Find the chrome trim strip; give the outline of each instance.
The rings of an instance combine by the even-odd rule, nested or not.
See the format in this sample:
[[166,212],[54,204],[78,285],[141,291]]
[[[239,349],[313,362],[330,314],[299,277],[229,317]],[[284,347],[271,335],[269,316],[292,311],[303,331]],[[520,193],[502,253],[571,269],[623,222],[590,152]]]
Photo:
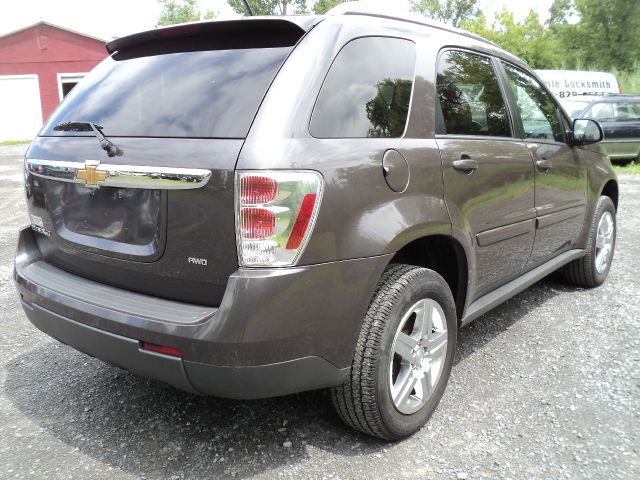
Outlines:
[[476,236],[478,246],[483,247],[529,233],[533,233],[535,229],[535,219],[530,219],[526,220],[506,226],[496,228],[478,233]]
[[[94,160],[88,160],[84,163],[80,162],[57,161],[36,159],[27,159],[25,166],[28,172],[32,175],[47,179],[81,184],[91,187],[108,187],[177,190],[201,188],[207,184],[211,176],[211,171],[207,169],[160,167],[125,165],[102,164]],[[77,171],[86,169],[87,165],[95,167],[97,172],[103,172],[107,174],[106,179],[97,181],[96,185],[88,185],[84,179],[77,178]]]

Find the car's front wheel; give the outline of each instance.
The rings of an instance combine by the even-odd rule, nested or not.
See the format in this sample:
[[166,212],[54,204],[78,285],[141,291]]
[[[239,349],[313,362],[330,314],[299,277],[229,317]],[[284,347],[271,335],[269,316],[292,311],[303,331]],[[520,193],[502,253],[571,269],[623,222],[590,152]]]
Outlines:
[[457,334],[457,321],[453,297],[445,280],[433,270],[400,264],[388,267],[381,278],[364,320],[355,350],[350,377],[344,384],[333,389],[332,394],[333,403],[340,417],[350,426],[367,434],[389,440],[396,440],[410,435],[423,426],[433,413],[442,396],[449,377],[454,357]]
[[573,261],[565,267],[565,276],[571,284],[584,287],[596,287],[602,284],[607,277],[612,263],[616,237],[616,209],[610,197],[600,196],[591,226],[586,255]]

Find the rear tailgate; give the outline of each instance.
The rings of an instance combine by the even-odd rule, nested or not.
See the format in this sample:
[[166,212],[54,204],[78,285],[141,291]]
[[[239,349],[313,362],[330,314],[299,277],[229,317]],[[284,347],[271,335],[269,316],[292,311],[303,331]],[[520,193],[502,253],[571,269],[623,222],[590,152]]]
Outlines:
[[[253,21],[217,22],[158,30],[116,40],[107,46],[113,53],[73,90],[47,123],[26,154],[26,186],[29,211],[40,250],[47,261],[70,272],[99,282],[164,298],[206,305],[219,306],[230,274],[237,269],[234,209],[234,173],[236,161],[259,105],[275,75],[295,43],[304,35],[305,29],[287,20],[257,20]],[[90,128],[60,127],[69,122],[93,122],[118,149],[116,156],[108,155]]]

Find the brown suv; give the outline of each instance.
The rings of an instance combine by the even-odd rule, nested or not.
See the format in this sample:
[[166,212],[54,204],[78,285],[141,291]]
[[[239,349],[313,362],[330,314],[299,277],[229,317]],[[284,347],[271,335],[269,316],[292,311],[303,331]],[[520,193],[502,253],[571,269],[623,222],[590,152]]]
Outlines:
[[594,288],[605,280],[613,257],[618,186],[609,162],[596,145],[603,135],[595,120],[571,121],[525,63],[481,38],[442,26],[376,15],[347,13],[337,16],[260,18],[199,23],[158,29],[115,40],[107,45],[111,55],[72,91],[35,139],[25,158],[26,191],[31,225],[20,233],[14,276],[27,316],[39,329],[77,349],[118,366],[192,392],[235,398],[257,398],[330,387],[337,412],[348,424],[368,434],[395,440],[417,431],[434,411],[445,389],[454,358],[457,329],[562,266],[570,283]]

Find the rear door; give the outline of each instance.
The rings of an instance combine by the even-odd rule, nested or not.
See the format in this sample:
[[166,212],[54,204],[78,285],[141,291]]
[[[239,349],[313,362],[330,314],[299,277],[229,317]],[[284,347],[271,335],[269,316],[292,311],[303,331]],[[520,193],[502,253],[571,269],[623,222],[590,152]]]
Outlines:
[[475,298],[520,274],[528,259],[533,245],[535,217],[534,200],[534,174],[532,160],[525,145],[519,138],[515,138],[508,111],[492,59],[482,54],[459,50],[446,50],[440,56],[438,64],[437,89],[439,101],[437,112],[437,141],[443,160],[445,197],[455,227],[468,232],[475,247],[476,262],[473,269]]
[[561,117],[561,111],[553,98],[533,76],[521,69],[503,61],[504,70],[513,100],[516,116],[525,143],[535,164],[535,204],[537,216],[535,241],[529,264],[533,266],[573,247],[583,226],[586,204],[586,170],[580,150],[567,145],[566,129]]

